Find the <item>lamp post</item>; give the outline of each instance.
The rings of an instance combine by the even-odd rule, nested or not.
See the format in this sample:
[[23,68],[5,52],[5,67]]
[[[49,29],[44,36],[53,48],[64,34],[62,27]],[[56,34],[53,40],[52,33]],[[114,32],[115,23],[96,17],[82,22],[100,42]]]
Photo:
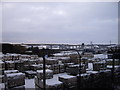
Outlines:
[[80,89],[81,81],[81,56],[78,50],[75,50],[77,53],[79,57],[79,70],[78,83],[78,90]]

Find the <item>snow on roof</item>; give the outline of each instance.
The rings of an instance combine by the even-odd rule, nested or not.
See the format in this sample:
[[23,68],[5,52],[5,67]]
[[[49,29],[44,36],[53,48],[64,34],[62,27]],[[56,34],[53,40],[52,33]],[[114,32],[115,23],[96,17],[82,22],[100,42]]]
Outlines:
[[96,64],[103,64],[104,63],[105,64],[107,62],[103,61],[99,61],[101,62],[93,62]]
[[77,76],[67,75],[61,75],[63,76],[58,76],[65,79],[75,78]]
[[[106,61],[113,61],[113,59],[106,59]],[[118,61],[120,59],[115,59],[115,61]]]
[[51,58],[46,58],[46,60],[49,60],[54,61],[59,59]]
[[25,73],[34,74],[36,74],[36,72],[31,70],[29,71],[25,71]]
[[10,53],[4,54],[7,56],[18,56],[22,54],[11,53],[13,54]]
[[4,73],[6,74],[19,72],[18,70],[5,70]]
[[89,74],[97,74],[99,72],[97,71],[85,71]]
[[22,61],[28,61],[30,59],[22,59]]
[[71,58],[69,57],[49,57],[45,59],[48,60],[52,60],[50,61],[54,60],[52,61],[61,60],[67,60]]
[[29,55],[22,55],[20,56],[27,57],[31,55]]
[[111,70],[107,70],[109,69],[105,70],[100,70],[100,72],[111,72]]
[[5,63],[14,63],[14,61],[5,61]]
[[17,76],[26,75],[23,73],[12,73],[5,75],[8,77],[13,77]]
[[43,64],[33,64],[29,66],[38,67],[43,67]]
[[[82,73],[84,74],[79,75],[83,77],[86,76],[91,75],[88,73]],[[77,76],[79,76],[78,74]]]
[[38,60],[42,60],[44,59],[40,57],[39,59],[38,57]]
[[70,65],[74,65],[74,63],[66,63],[64,64]]
[[[53,78],[51,79],[46,79],[46,85],[53,86],[58,85],[63,83]],[[43,81],[42,79],[41,81]]]
[[59,59],[67,60],[71,58],[69,57],[56,57]]
[[107,54],[96,54],[95,53],[94,58],[108,58]]
[[[111,65],[107,65],[107,68],[111,68],[114,66]],[[117,68],[120,67],[120,66],[116,65],[116,66],[113,67]]]
[[52,54],[55,56],[64,56],[64,53],[55,53],[57,54]]
[[[48,69],[44,70],[48,73],[52,73],[53,71]],[[37,70],[38,73],[43,73],[43,70]]]

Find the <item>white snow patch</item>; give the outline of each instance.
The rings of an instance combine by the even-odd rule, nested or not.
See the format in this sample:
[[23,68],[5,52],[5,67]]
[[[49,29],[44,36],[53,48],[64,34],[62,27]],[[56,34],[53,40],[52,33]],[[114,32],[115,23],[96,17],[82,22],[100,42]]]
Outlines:
[[21,75],[26,75],[23,73],[13,73],[5,75],[8,77],[13,77],[18,76],[19,77]]
[[102,58],[100,59],[108,58],[107,54],[96,54],[95,53],[94,58]]
[[89,70],[93,70],[93,63],[88,63],[88,68]]
[[25,86],[26,90],[28,88],[35,88],[35,86],[34,79],[25,79]]
[[[54,71],[47,69],[46,68],[45,72],[50,73],[52,73]],[[43,70],[37,70],[38,73],[43,73]]]
[[65,75],[61,75],[63,76],[58,76],[62,78],[68,79],[76,77],[77,76]]

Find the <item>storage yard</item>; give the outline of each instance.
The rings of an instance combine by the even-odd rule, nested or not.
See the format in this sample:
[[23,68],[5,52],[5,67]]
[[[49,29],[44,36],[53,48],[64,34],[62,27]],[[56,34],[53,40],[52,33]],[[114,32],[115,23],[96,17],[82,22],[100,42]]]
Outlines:
[[[15,89],[26,90],[30,88],[40,90],[46,89],[47,90],[68,90],[73,89],[78,90],[86,88],[112,88],[116,90],[120,90],[120,59],[114,59],[114,63],[112,58],[108,58],[108,53],[96,54],[91,53],[89,52],[85,52],[80,58],[79,55],[74,51],[61,51],[60,53],[56,53],[49,57],[45,56],[45,78],[44,75],[44,71],[43,58],[38,56],[39,55],[35,55],[15,54],[6,53],[8,54],[2,54],[0,62],[0,67],[1,65],[0,72],[1,72],[0,79],[0,87],[2,90],[6,89],[7,90],[11,90]],[[44,85],[44,81],[45,79],[45,83]]]

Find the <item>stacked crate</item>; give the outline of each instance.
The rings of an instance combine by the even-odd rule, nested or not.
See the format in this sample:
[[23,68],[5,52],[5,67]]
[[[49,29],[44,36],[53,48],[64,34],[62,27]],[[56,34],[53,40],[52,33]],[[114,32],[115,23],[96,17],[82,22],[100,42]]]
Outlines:
[[37,60],[29,60],[29,65],[36,64],[37,64]]
[[[43,68],[43,64],[35,64],[28,66],[31,68],[29,69],[35,71],[38,70],[42,70]],[[46,65],[46,69],[51,69],[51,65]]]
[[70,65],[66,70],[67,73],[71,75],[77,75],[79,72],[79,66],[74,65]]
[[5,61],[5,69],[8,70],[14,70],[15,68],[15,62],[13,61]]
[[24,66],[23,61],[19,60],[17,61],[15,61],[15,69],[20,71],[21,72],[25,71],[24,70]]
[[62,73],[66,71],[65,70],[64,64],[53,64],[52,66],[51,64],[51,69],[52,69],[54,74]]
[[42,70],[43,68],[43,64],[32,64],[34,65],[30,65],[30,69],[34,71],[38,70]]
[[[50,79],[53,78],[53,71],[48,69],[46,69],[46,77],[45,75],[46,79]],[[43,79],[43,70],[37,70],[37,76],[40,80]]]
[[25,74],[21,73],[17,70],[8,70],[4,72],[5,76],[5,85],[6,89],[12,88],[25,85]]
[[66,70],[70,65],[74,65],[74,63],[65,63],[64,66],[65,73],[66,71]]
[[99,73],[99,79],[97,79],[99,82],[98,81],[99,85],[97,85],[101,88],[102,87],[107,88],[111,88],[112,84],[111,74],[111,70],[100,70]]
[[6,88],[11,88],[19,86],[21,86],[25,85],[25,74],[21,73],[10,73],[12,74],[7,74],[6,77]]
[[65,88],[69,89],[67,90],[72,89],[77,87],[77,77],[76,76],[66,75],[61,75],[63,76],[59,76],[59,81],[63,82],[64,88]]
[[58,62],[58,60],[53,58],[46,58],[46,64],[51,65],[59,63]]
[[4,81],[6,85],[6,81],[7,81],[6,78],[7,80],[7,76],[5,75],[13,73],[18,73],[20,71],[16,70],[5,70],[4,73],[4,79],[5,81]]
[[27,71],[30,70],[30,66],[28,65],[23,65],[24,69],[23,71]]
[[86,53],[88,52],[84,53],[85,54],[81,56],[83,57],[86,57],[90,59],[94,57],[93,53]]
[[62,57],[53,57],[55,58],[59,61],[61,61],[63,63],[70,63],[71,61],[70,62],[70,57],[66,57],[68,56],[64,57],[66,56]]
[[4,81],[4,76],[5,64],[3,61],[0,61],[0,83],[3,83]]
[[88,81],[87,79],[87,84],[88,88],[93,88],[97,87],[98,84],[99,86],[99,79],[100,81],[99,72],[97,71],[88,71],[87,74],[89,74]]
[[[80,86],[81,88],[87,88],[88,84],[90,84],[88,82],[89,81],[89,76],[91,75],[87,73],[82,74],[80,76],[79,75],[77,75],[78,83],[79,83],[78,85],[80,84]],[[80,83],[79,83],[80,82]]]
[[120,83],[120,65],[115,71],[115,82],[119,87]]
[[14,73],[18,73],[20,71],[16,70],[5,70],[4,73],[4,75]]
[[70,61],[77,64],[79,60],[78,59],[78,54],[70,54]]
[[28,58],[26,59],[22,59],[23,63],[23,68],[24,66],[23,71],[26,71],[31,70],[31,66],[32,64],[36,64],[36,61],[32,60],[29,60]]
[[65,68],[64,64],[59,64],[59,73],[64,73],[65,72]]
[[[77,65],[69,65],[69,66],[66,70],[68,74],[75,75],[77,75],[79,72],[79,64],[75,64]],[[81,73],[85,73],[86,72],[86,68],[84,64],[82,64],[81,67]]]
[[[113,59],[107,59],[106,62],[107,65],[112,65],[113,63]],[[120,63],[119,59],[115,59],[114,65],[120,65]]]
[[31,70],[32,71],[25,71],[26,78],[27,76],[28,78],[29,79],[34,78],[34,77],[36,74],[36,72]]
[[0,61],[0,75],[1,75],[5,74],[3,72],[5,69],[5,63],[2,61]]
[[42,64],[43,62],[43,58],[38,58],[37,60],[37,64]]
[[[46,90],[62,90],[63,89],[63,85],[62,82],[58,81],[55,79],[53,79],[53,71],[48,69],[46,69],[46,75],[45,73],[46,81]],[[35,84],[36,88],[41,89],[43,89],[43,70],[37,70],[37,76],[35,78]]]
[[82,63],[86,65],[86,68],[88,68],[88,64],[89,62],[87,57],[82,57],[81,60]]
[[96,71],[103,70],[107,68],[106,63],[104,62],[94,62],[93,65],[93,70]]
[[30,58],[33,59],[38,59],[38,55],[30,55]]

